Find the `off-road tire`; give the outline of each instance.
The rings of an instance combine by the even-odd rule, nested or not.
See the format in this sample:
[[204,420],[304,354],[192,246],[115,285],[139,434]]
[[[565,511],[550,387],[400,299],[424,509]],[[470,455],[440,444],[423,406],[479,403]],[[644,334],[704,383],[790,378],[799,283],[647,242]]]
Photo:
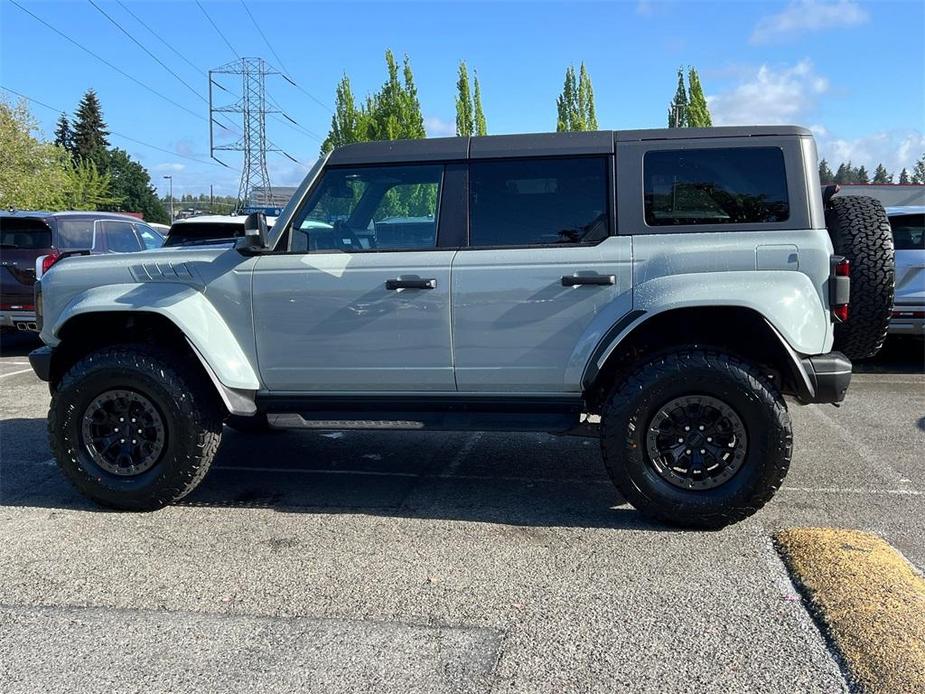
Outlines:
[[872,357],[879,351],[885,340],[893,305],[895,277],[893,237],[889,220],[881,203],[872,198],[863,196],[836,196],[831,199],[825,212],[826,222],[836,255],[847,257],[851,263],[850,277],[851,283],[849,317],[845,322],[836,324],[834,348],[853,360]]
[[[737,522],[753,514],[767,502],[781,486],[789,467],[792,451],[791,421],[785,403],[780,394],[755,366],[726,353],[690,348],[660,356],[642,364],[612,390],[601,411],[601,443],[605,467],[620,494],[639,511],[650,518],[676,526],[715,529]],[[735,411],[747,430],[748,438],[744,461],[732,477],[713,489],[689,490],[672,485],[656,472],[646,453],[646,432],[652,418],[673,398],[686,395],[706,395],[723,401]]]
[[225,425],[238,432],[246,434],[263,434],[276,432],[280,430],[270,426],[268,419],[266,414],[257,414],[252,416],[244,416],[230,415],[225,421]]
[[[147,345],[129,344],[106,348],[88,355],[73,365],[62,378],[52,398],[48,420],[50,446],[59,466],[80,492],[102,506],[123,510],[146,511],[159,509],[186,496],[201,482],[208,470],[221,442],[223,409],[200,367],[192,358],[181,357]],[[146,397],[159,410],[166,434],[166,442],[160,456],[149,470],[134,476],[121,476],[107,471],[95,463],[93,457],[81,443],[81,421],[87,407],[99,394],[112,389],[132,390]]]

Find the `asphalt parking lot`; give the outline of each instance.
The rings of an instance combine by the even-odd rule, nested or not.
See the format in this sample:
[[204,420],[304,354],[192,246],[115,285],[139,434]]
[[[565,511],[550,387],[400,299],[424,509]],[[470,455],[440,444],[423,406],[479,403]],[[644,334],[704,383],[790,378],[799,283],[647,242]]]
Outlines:
[[770,541],[777,528],[806,525],[858,528],[878,532],[921,570],[925,565],[925,380],[921,342],[895,343],[874,363],[860,366],[844,406],[792,407],[796,452],[785,486],[762,512],[721,532],[682,532],[647,522],[621,500],[605,476],[596,440],[530,434],[294,432],[249,437],[228,430],[215,466],[200,488],[180,504],[152,514],[102,513],[70,488],[51,461],[46,441],[47,387],[33,376],[24,356],[30,346],[18,340],[3,345],[0,369],[0,679],[3,691],[366,691],[385,692],[842,691],[847,688],[839,665],[808,615]]

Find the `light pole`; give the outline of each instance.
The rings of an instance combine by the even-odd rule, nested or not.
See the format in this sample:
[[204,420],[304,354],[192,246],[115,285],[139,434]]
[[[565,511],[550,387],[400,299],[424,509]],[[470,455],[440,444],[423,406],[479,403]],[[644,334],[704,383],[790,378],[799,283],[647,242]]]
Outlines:
[[174,204],[172,192],[172,175],[164,175],[163,178],[169,180],[169,191],[170,213],[170,220],[172,224],[174,220]]

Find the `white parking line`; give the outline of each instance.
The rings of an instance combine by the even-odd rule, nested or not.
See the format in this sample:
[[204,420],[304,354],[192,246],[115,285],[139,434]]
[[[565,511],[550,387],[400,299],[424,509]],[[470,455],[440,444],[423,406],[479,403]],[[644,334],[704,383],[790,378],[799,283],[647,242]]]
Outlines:
[[913,489],[876,489],[854,488],[803,487],[782,487],[779,491],[793,491],[811,493],[840,494],[887,495],[899,495],[918,496],[925,495],[925,492]]
[[10,376],[17,375],[25,373],[32,372],[32,368],[29,368],[7,373],[0,374],[0,378],[4,378]]

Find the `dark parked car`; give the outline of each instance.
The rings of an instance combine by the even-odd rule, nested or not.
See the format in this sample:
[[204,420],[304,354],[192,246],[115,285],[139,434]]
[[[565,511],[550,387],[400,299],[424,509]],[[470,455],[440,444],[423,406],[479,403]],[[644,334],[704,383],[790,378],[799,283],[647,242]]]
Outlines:
[[37,270],[37,260],[46,255],[45,270],[64,254],[75,251],[88,251],[92,254],[129,252],[158,248],[163,245],[164,237],[149,225],[130,215],[99,212],[61,212],[16,211],[0,213],[0,328],[5,332],[9,330],[37,330],[33,291]]

